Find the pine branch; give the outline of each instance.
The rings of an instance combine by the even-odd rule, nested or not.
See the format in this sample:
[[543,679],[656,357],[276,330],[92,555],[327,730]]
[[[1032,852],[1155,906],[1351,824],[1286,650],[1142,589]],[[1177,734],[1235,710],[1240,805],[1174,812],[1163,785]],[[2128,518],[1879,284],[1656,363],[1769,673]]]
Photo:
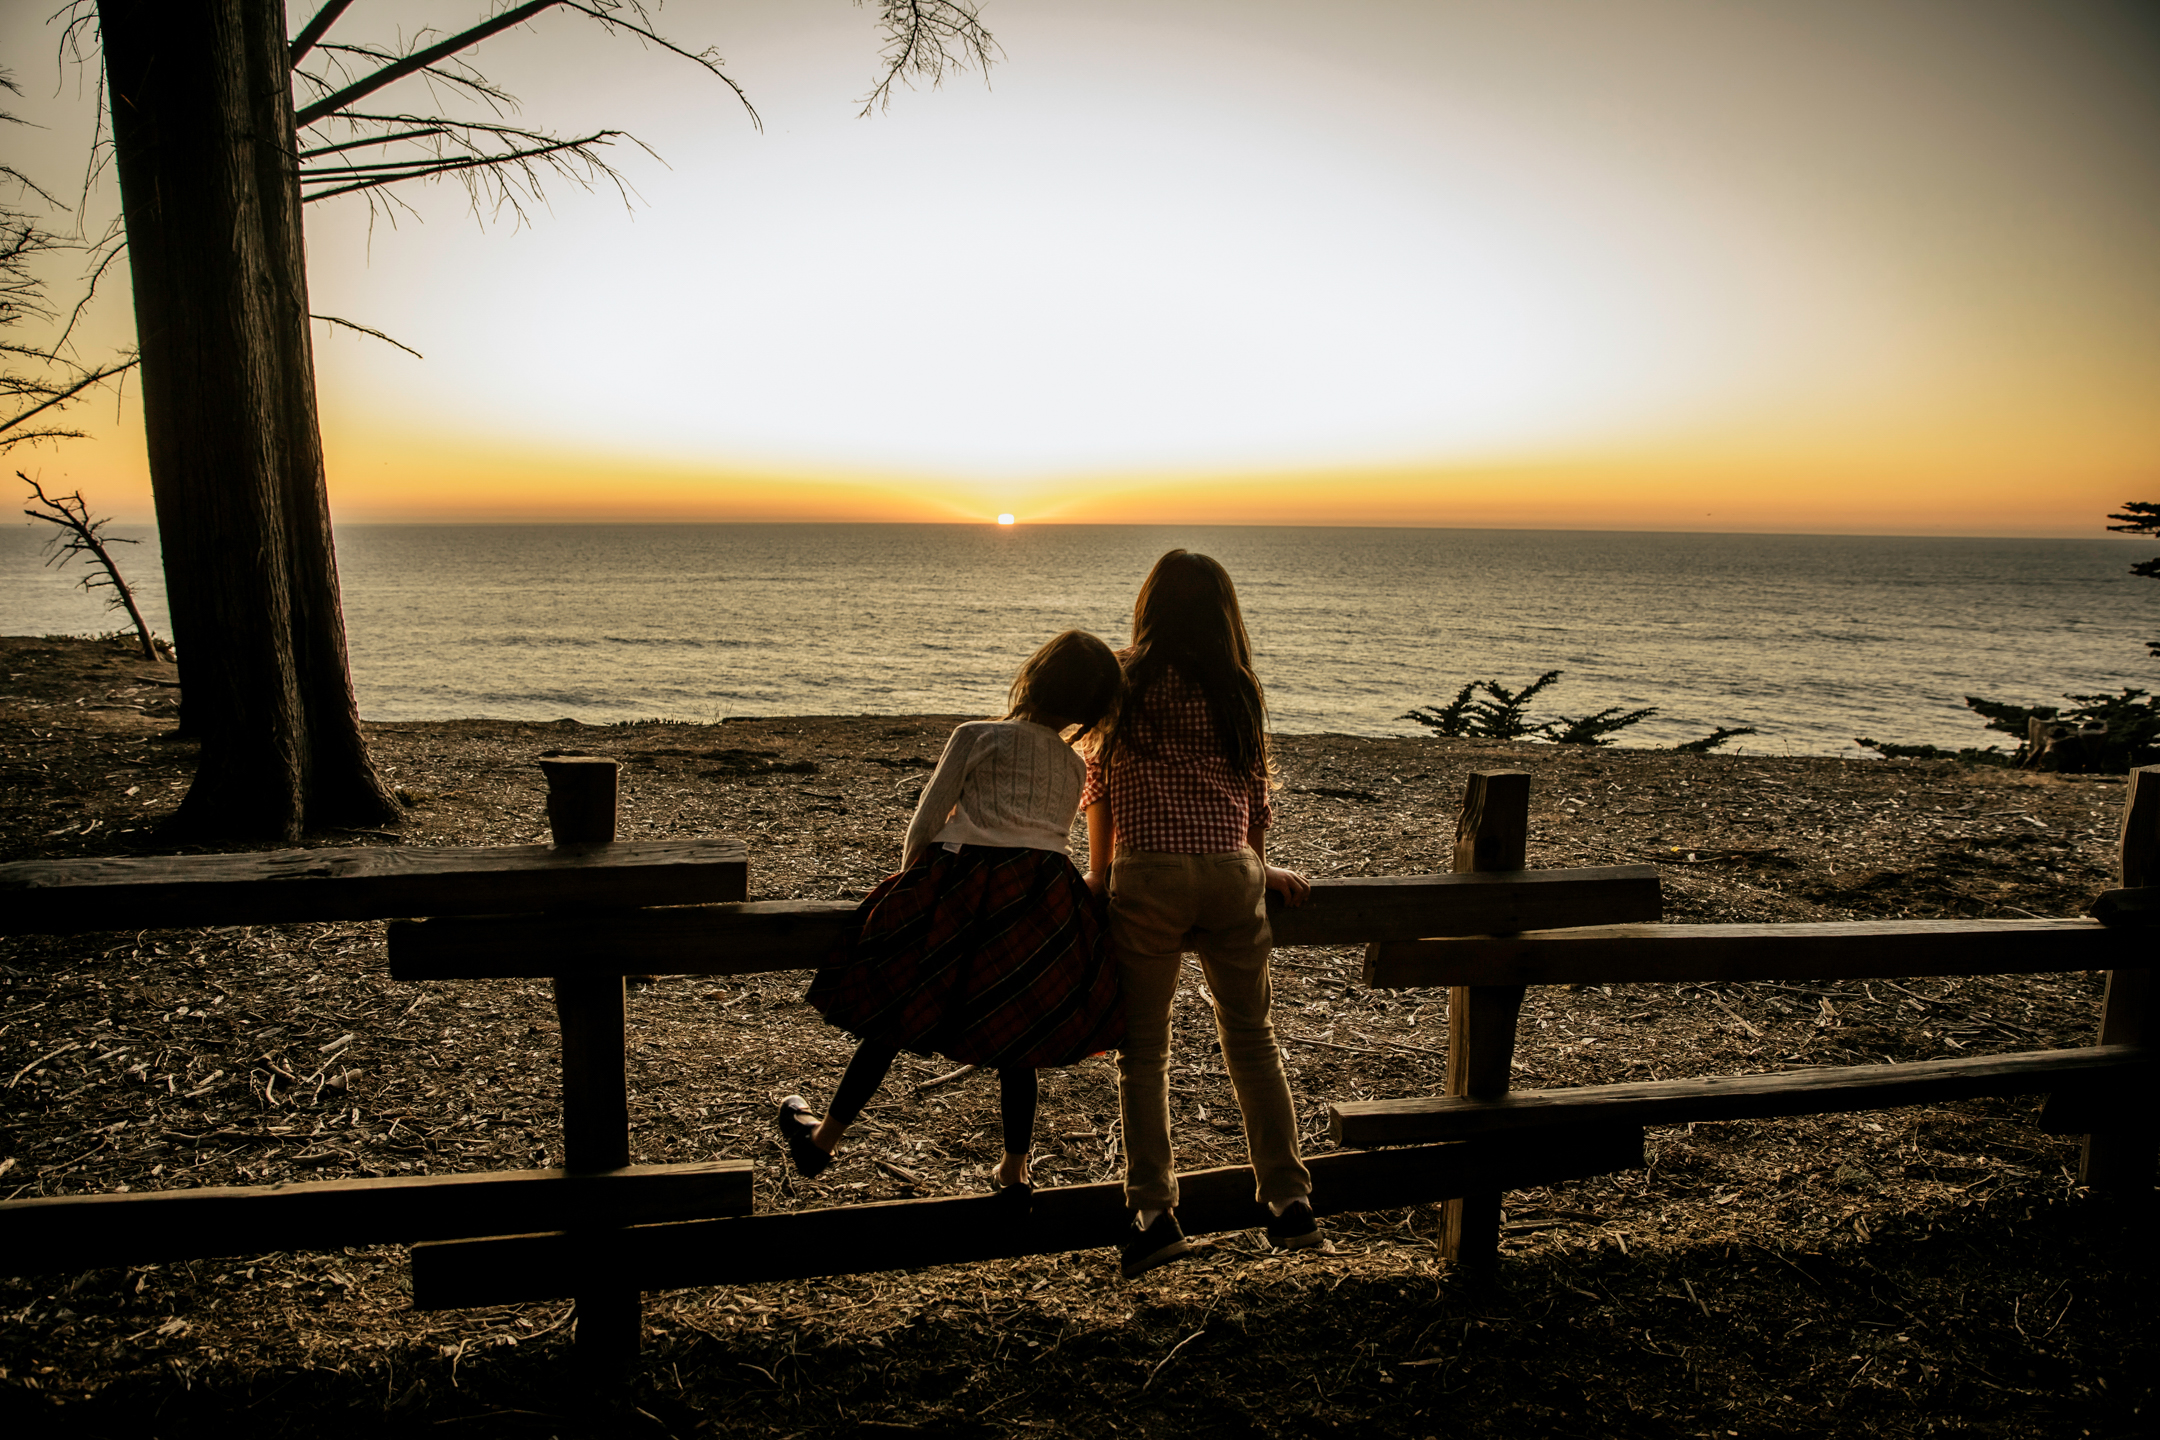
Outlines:
[[[374,177],[303,196],[303,203],[310,203],[406,180],[426,178],[446,174],[514,165],[530,173],[529,160],[573,152],[589,165],[612,177],[614,172],[596,157],[583,154],[585,146],[609,144],[614,138],[625,138],[623,132],[603,131],[590,136],[556,142],[526,150],[492,155],[480,155],[427,162],[394,162],[399,165],[412,164],[423,167],[390,173],[360,172],[371,173]],[[305,173],[300,177],[304,183],[314,177]]]
[[[64,432],[46,432],[9,436],[5,434],[38,413],[61,405],[92,386],[135,367],[139,363],[139,357],[131,357],[124,362],[91,370],[73,383],[51,393],[49,397],[31,408],[0,420],[0,449],[36,438],[59,438]],[[71,432],[66,432],[65,438],[80,438]]]
[[358,100],[504,30],[509,29],[546,10],[565,4],[569,0],[531,0],[513,9],[408,56],[299,110],[295,116],[296,129],[302,129],[334,114]]
[[302,58],[351,4],[354,0],[328,0],[292,42],[289,57],[289,66],[296,67]]
[[443,127],[438,127],[362,138],[336,144],[331,144],[300,151],[297,158],[303,160],[369,146],[442,135],[448,132]]
[[424,360],[424,356],[413,348],[397,341],[383,332],[339,317],[322,314],[311,314],[309,318],[344,327],[380,340],[415,357]]

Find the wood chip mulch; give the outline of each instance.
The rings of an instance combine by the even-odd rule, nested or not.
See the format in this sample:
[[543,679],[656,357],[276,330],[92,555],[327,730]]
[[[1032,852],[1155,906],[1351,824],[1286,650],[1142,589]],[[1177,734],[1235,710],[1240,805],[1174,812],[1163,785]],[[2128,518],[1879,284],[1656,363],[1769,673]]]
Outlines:
[[[621,1434],[680,1435],[2125,1436],[2149,1434],[2154,1396],[2154,1260],[2141,1217],[2076,1187],[2076,1144],[2034,1129],[2035,1098],[1651,1130],[1648,1170],[1508,1195],[1500,1282],[1476,1288],[1439,1261],[1434,1207],[1332,1220],[1335,1254],[1275,1254],[1241,1234],[1127,1285],[1103,1252],[824,1281],[648,1294],[645,1358],[624,1392],[600,1394],[570,1378],[568,1303],[416,1313],[401,1247],[250,1256],[0,1280],[0,1422],[13,1434]],[[379,923],[0,938],[0,1198],[542,1166],[559,1157],[555,1014],[544,981],[391,983]],[[1660,862],[1674,921],[2076,915],[2110,882],[2122,781],[1957,765],[1306,735],[1281,737],[1276,857],[1317,877],[1444,870],[1465,774],[1481,767],[1531,770],[1533,866]],[[322,834],[310,843],[487,845],[545,838],[538,756],[556,750],[622,759],[624,839],[731,833],[750,842],[752,898],[858,896],[892,865],[911,802],[955,717],[851,717],[587,726],[480,721],[371,725],[373,749],[410,810],[395,832]],[[760,1210],[977,1190],[996,1152],[996,1086],[970,1080],[918,1093],[939,1066],[905,1060],[835,1166],[815,1183],[791,1179],[769,1121],[779,1095],[828,1096],[851,1047],[802,1004],[803,975],[663,979],[631,998],[634,1160],[752,1159]],[[2092,1044],[2102,977],[2098,975],[1534,989],[1523,1013],[1516,1083],[1526,1088]],[[172,738],[173,677],[108,643],[0,639],[0,859],[147,853],[190,776],[191,745]],[[1353,949],[1278,951],[1278,1018],[1312,1150],[1326,1150],[1326,1102],[1441,1091],[1446,994],[1367,991]],[[1044,1078],[1038,1169],[1048,1184],[1115,1178],[1115,1071],[1101,1059]],[[1179,997],[1174,1107],[1183,1168],[1242,1162],[1242,1140],[1196,979]]]

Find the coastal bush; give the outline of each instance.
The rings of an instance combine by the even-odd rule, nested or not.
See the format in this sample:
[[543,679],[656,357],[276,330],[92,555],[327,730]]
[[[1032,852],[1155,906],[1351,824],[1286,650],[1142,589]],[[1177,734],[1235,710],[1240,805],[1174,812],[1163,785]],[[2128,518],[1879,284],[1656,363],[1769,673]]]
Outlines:
[[[2020,743],[2014,752],[1938,752],[1944,755],[2004,754],[2002,759],[1988,762],[2075,773],[2117,773],[2160,760],[2160,698],[2133,686],[2114,693],[2066,694],[2068,706],[2025,706],[1973,696],[1964,697],[1967,705],[1986,720],[1985,728],[2014,736]],[[1915,747],[1887,747],[1861,739],[1859,744],[1887,755],[1900,754]],[[2042,722],[2035,741],[2033,721]]]
[[[2119,693],[2065,694],[2069,706],[2025,705],[1966,695],[1965,704],[1984,719],[1986,729],[2014,736],[2019,743],[2011,752],[1994,746],[1951,750],[1928,745],[1904,745],[1857,736],[1854,743],[1889,758],[1947,759],[2073,773],[2118,773],[2160,760],[2160,698],[2134,687],[2124,687]],[[2109,531],[2160,536],[2160,503],[2126,502],[2121,512],[2110,515]],[[2130,566],[2132,575],[2160,579],[2160,556]],[[2148,652],[2160,658],[2160,641],[2151,641]]]
[[[1551,669],[1517,690],[1489,678],[1465,683],[1446,705],[1414,708],[1400,718],[1413,721],[1444,737],[1496,740],[1540,740],[1558,744],[1609,745],[1613,735],[1658,713],[1656,706],[1628,711],[1617,705],[1582,717],[1559,716],[1532,722],[1527,713],[1530,702],[1559,681],[1564,672]],[[1672,747],[1681,753],[1707,753],[1734,738],[1757,733],[1753,727],[1718,727],[1712,734]]]

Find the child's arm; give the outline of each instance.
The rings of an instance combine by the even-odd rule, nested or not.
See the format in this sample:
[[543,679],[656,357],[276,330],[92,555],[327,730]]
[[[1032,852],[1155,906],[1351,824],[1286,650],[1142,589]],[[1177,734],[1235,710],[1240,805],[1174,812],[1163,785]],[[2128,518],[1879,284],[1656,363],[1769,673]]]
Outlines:
[[925,785],[904,840],[902,870],[912,865],[949,821],[959,800],[966,776],[973,738],[965,725],[953,732],[930,779]]
[[1105,892],[1114,851],[1114,820],[1107,800],[1098,800],[1086,808],[1088,839],[1088,864],[1085,881],[1090,891],[1099,897]]
[[1310,894],[1310,883],[1301,873],[1265,864],[1265,835],[1272,818],[1269,776],[1264,766],[1254,771],[1249,801],[1250,823],[1247,836],[1248,845],[1262,862],[1266,888],[1281,892],[1291,906],[1301,905]]
[[1262,861],[1266,888],[1282,892],[1288,905],[1297,906],[1303,904],[1311,890],[1310,882],[1300,873],[1282,867],[1267,865],[1265,861],[1265,829],[1256,828],[1248,831],[1247,844]]

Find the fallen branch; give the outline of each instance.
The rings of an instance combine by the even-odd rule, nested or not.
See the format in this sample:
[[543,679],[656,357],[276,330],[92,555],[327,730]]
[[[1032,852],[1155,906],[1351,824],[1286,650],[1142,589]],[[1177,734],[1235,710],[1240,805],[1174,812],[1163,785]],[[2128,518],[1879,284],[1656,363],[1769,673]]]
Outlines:
[[953,1071],[919,1082],[915,1087],[916,1093],[921,1094],[962,1080],[977,1073],[982,1067],[970,1064]]

